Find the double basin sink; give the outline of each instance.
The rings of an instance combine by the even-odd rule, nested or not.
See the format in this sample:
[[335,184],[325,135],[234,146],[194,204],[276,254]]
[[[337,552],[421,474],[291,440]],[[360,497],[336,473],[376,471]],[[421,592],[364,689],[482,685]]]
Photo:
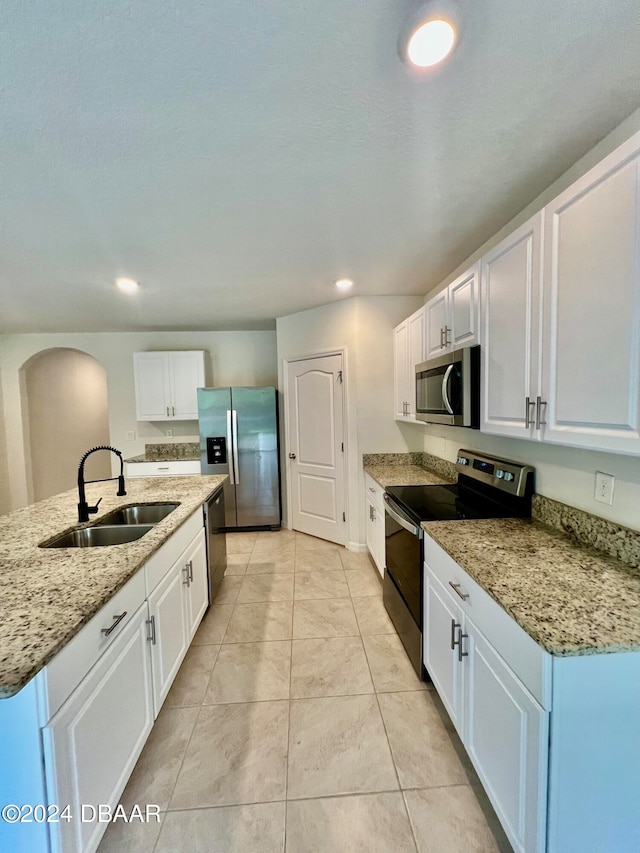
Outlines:
[[141,504],[129,506],[114,510],[92,525],[84,528],[72,530],[41,546],[47,548],[75,548],[107,546],[132,542],[142,537],[158,523],[177,508],[178,503],[167,503],[163,504]]

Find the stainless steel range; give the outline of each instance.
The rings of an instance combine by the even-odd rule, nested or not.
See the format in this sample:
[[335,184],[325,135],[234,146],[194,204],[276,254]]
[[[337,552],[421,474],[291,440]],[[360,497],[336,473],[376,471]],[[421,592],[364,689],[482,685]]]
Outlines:
[[456,465],[458,479],[456,484],[440,485],[397,486],[387,488],[385,494],[385,575],[383,585],[384,603],[416,671],[421,678],[429,678],[422,663],[423,614],[422,610],[423,552],[423,537],[422,522],[530,516],[534,482],[534,468],[515,462],[462,449],[458,453]]

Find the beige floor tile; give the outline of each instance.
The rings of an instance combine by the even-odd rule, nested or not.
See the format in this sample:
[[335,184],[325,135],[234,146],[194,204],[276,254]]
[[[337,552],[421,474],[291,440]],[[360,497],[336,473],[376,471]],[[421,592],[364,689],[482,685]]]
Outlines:
[[417,843],[419,853],[431,853],[435,851],[446,851],[446,853],[499,853],[499,847],[475,798],[471,788],[465,784],[460,786],[405,791],[404,795]]
[[424,788],[463,784],[467,783],[467,777],[439,715],[429,691],[406,692],[379,694],[379,703],[400,782],[401,788]]
[[319,639],[294,640],[292,646],[291,685],[291,698],[351,695],[373,693],[373,686],[361,639],[357,637],[340,637]]
[[262,546],[267,543],[273,547],[292,544],[295,545],[296,537],[295,531],[282,528],[280,530],[274,531],[261,531],[257,533],[256,544]]
[[301,572],[324,571],[339,571],[343,570],[342,562],[337,549],[329,551],[308,550],[296,551],[295,566],[295,572]]
[[332,553],[339,554],[344,548],[332,542],[315,537],[300,533],[297,533],[296,540],[296,550],[298,553],[303,552],[314,551],[320,553]]
[[362,569],[346,570],[345,574],[350,593],[352,597],[376,597],[380,598],[382,594],[382,583],[380,577],[374,567]]
[[426,689],[426,685],[419,680],[411,664],[404,648],[398,636],[394,634],[363,636],[363,642],[373,679],[376,692],[393,692]]
[[168,708],[194,706],[202,703],[220,648],[220,645],[192,645],[185,658],[165,700],[164,707]]
[[[416,849],[402,794],[398,793],[367,794],[296,801],[290,801],[287,805],[287,853],[336,853],[340,851],[351,853],[415,853]],[[433,853],[445,853],[444,849],[438,852],[434,847]]]
[[262,554],[251,559],[247,566],[246,575],[279,574],[294,572],[295,561],[293,556],[282,558],[273,558],[268,554]]
[[285,804],[280,802],[169,812],[164,819],[156,853],[232,853],[284,853]]
[[233,605],[223,605],[213,604],[209,609],[201,623],[197,631],[193,640],[193,645],[210,644],[220,644],[223,638],[233,610]]
[[244,575],[246,572],[250,556],[250,553],[239,553],[237,554],[227,554],[227,563],[225,572],[225,576]]
[[253,549],[257,536],[257,532],[238,532],[225,534],[227,554],[246,553],[250,554]]
[[228,604],[234,604],[237,599],[239,591],[243,581],[243,577],[225,575],[222,580],[218,590],[214,599],[215,604],[219,605]]
[[294,575],[290,573],[275,574],[258,574],[244,577],[243,582],[238,595],[237,602],[241,603],[267,601],[287,601],[293,599]]
[[195,725],[199,708],[189,708],[167,709],[163,708],[160,713],[126,787],[119,801],[128,811],[134,804],[157,804],[162,811],[166,809]]
[[287,755],[288,701],[203,706],[200,711],[170,803],[170,809],[190,808],[283,800],[285,793]]
[[303,798],[345,793],[356,793],[398,789],[398,783],[376,698],[371,695],[291,700],[288,781],[288,798]]
[[251,556],[251,561],[256,562],[260,560],[275,561],[291,561],[295,556],[295,546],[293,542],[288,542],[281,544],[266,541],[268,542],[256,543]]
[[228,644],[222,647],[213,670],[204,701],[205,704],[214,704],[285,699],[289,698],[291,658],[291,641],[285,640],[272,642]]
[[378,571],[373,564],[368,552],[356,552],[343,549],[340,553],[341,560],[345,569],[353,570],[374,568],[376,572]]
[[[140,822],[134,821],[127,823],[121,820],[109,824],[98,848],[98,853],[153,853],[165,817],[161,814],[161,819],[159,823],[154,818],[149,822]],[[144,805],[142,800],[140,804],[144,812]]]
[[291,639],[292,635],[292,618],[293,602],[256,602],[236,604],[223,639],[224,644],[233,643],[254,642]]
[[356,615],[361,635],[388,634],[395,634],[396,631],[383,603],[382,598],[378,597],[354,597],[352,601]]
[[344,571],[326,571],[296,572],[295,579],[294,600],[330,599],[349,598],[349,592]]
[[349,599],[325,599],[323,600],[313,600],[295,601],[293,609],[293,637],[297,639],[348,636],[357,636],[359,632],[352,604]]

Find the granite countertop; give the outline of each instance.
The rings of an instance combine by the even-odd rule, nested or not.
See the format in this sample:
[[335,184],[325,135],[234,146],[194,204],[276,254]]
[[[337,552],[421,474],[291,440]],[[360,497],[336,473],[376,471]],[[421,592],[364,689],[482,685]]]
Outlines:
[[[127,497],[116,497],[116,482],[87,484],[87,501],[93,505],[101,496],[100,513],[93,516],[88,524],[77,525],[77,493],[75,489],[0,517],[0,698],[7,698],[18,692],[144,564],[226,479],[226,475],[135,478],[126,481]],[[41,549],[38,544],[77,527],[89,526],[113,509],[137,503],[162,503],[172,501],[180,504],[172,513],[137,541],[106,547]]]
[[125,462],[130,463],[138,463],[164,461],[200,461],[200,448],[198,442],[176,442],[170,443],[145,444],[145,453],[126,459]]
[[552,655],[567,656],[640,650],[640,570],[594,549],[579,544],[565,534],[536,521],[519,519],[424,522],[422,527],[536,642]]
[[369,464],[364,466],[364,471],[372,477],[381,487],[386,488],[390,486],[407,485],[442,485],[453,481],[415,464]]

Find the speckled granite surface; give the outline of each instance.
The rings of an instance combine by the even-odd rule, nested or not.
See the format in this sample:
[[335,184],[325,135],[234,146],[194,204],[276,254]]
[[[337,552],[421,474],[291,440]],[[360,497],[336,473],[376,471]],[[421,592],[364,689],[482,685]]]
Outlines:
[[101,496],[100,513],[91,517],[91,524],[114,508],[139,503],[174,501],[181,505],[138,541],[109,547],[48,549],[38,548],[39,544],[78,526],[77,521],[77,490],[73,490],[0,517],[0,699],[17,693],[145,563],[184,521],[192,515],[227,477],[198,475],[193,477],[135,478],[126,481],[127,497],[116,497],[116,482],[90,484],[87,488],[87,498],[91,505]]
[[451,481],[418,465],[406,464],[381,464],[365,464],[364,471],[368,474],[383,488],[399,485],[440,485]]
[[145,444],[145,453],[125,460],[127,462],[181,461],[191,461],[200,459],[200,451],[198,442],[187,442],[183,443]]
[[423,523],[424,529],[465,571],[496,600],[535,641],[553,655],[565,656],[640,650],[640,571],[592,549],[577,544],[564,534],[536,521],[508,519]]

